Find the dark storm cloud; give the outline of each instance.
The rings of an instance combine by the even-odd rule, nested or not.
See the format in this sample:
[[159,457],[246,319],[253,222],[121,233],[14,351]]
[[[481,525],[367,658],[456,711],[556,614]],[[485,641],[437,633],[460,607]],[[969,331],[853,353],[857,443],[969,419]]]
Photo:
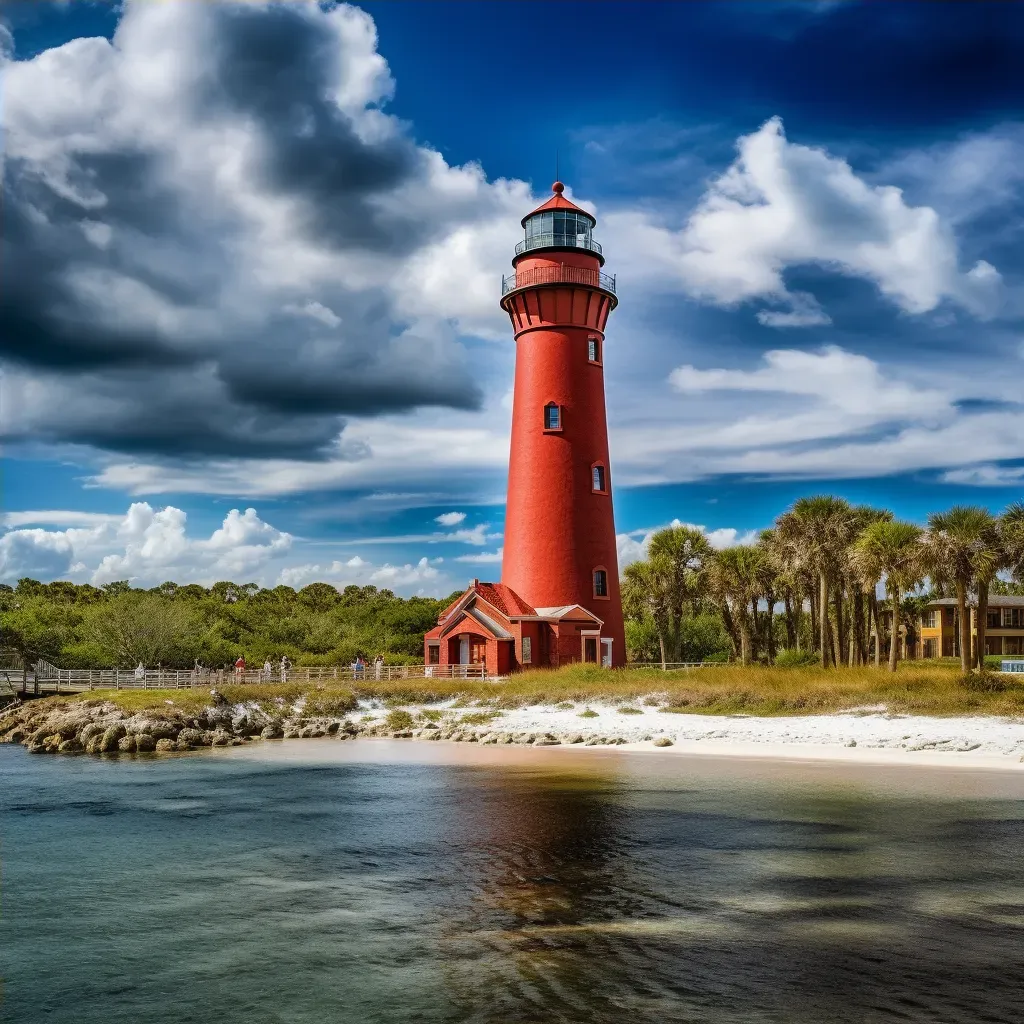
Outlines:
[[[358,12],[323,12],[309,5],[281,4],[266,8],[228,3],[216,5],[129,5],[113,46],[95,41],[42,55],[50,63],[16,62],[8,74],[9,155],[4,168],[3,288],[0,292],[0,354],[17,373],[11,387],[22,389],[19,418],[4,417],[6,437],[82,443],[123,452],[304,457],[324,455],[343,427],[343,414],[374,415],[434,404],[473,409],[482,399],[450,330],[419,349],[402,338],[408,324],[396,310],[404,260],[425,242],[479,213],[429,201],[429,158],[393,120],[371,110],[375,75],[386,75],[367,34],[338,32],[334,17],[365,18]],[[346,271],[324,272],[333,260],[365,260],[371,269],[355,280]],[[150,70],[178,47],[184,73]],[[238,132],[240,151],[213,154],[221,135]],[[308,276],[292,272],[293,259],[309,259],[315,270]],[[331,311],[318,321],[300,312],[310,303]],[[428,201],[394,202],[395,195],[421,190]],[[337,103],[338,90],[347,85],[352,104]],[[71,372],[81,399],[69,398]]]
[[424,223],[407,219],[390,222],[372,201],[422,173],[422,152],[405,135],[393,135],[371,142],[360,138],[351,119],[330,98],[327,91],[345,70],[338,65],[347,59],[315,23],[281,7],[268,10],[227,7],[216,10],[216,78],[202,102],[230,104],[237,113],[254,119],[261,131],[266,149],[259,169],[263,183],[275,191],[289,194],[306,201],[310,226],[322,237],[340,248],[370,248],[402,253],[413,249],[428,228]]

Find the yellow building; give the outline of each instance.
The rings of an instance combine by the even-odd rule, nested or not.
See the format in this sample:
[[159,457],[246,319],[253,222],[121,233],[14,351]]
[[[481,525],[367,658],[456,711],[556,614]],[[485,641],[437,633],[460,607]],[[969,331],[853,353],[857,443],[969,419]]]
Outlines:
[[[989,597],[985,637],[985,655],[1018,656],[1024,654],[1024,597],[995,595]],[[959,656],[958,615],[956,598],[939,598],[927,605],[921,617],[918,630],[919,650],[909,652],[911,657],[931,658]],[[973,651],[976,644],[977,608],[971,605],[969,610]]]

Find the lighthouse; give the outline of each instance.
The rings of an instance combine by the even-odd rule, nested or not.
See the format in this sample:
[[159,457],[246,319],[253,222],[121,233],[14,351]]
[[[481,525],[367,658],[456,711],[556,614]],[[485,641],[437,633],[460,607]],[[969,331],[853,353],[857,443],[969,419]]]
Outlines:
[[501,583],[472,582],[468,590],[442,613],[437,626],[425,636],[425,663],[441,674],[501,674],[521,668],[561,665],[579,661],[615,668],[627,660],[618,576],[604,384],[605,326],[617,302],[615,278],[605,273],[602,246],[593,238],[596,217],[566,199],[562,182],[555,182],[549,199],[522,219],[525,236],[516,247],[512,274],[503,278],[500,304],[510,318],[516,345],[514,397]]

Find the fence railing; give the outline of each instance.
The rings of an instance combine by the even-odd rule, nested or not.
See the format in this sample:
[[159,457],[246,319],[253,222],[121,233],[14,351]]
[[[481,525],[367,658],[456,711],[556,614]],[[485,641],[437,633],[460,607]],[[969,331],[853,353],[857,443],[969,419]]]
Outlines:
[[616,277],[593,269],[560,265],[556,266],[536,267],[519,271],[502,279],[502,295],[520,288],[551,284],[576,284],[598,288],[616,294]]
[[626,669],[655,669],[668,671],[684,669],[705,668],[711,668],[720,667],[726,664],[725,662],[690,662],[668,663],[664,665],[660,662],[627,662]]
[[483,679],[487,677],[484,665],[368,665],[364,668],[306,666],[290,667],[283,674],[278,668],[267,674],[261,669],[201,669],[186,670],[164,669],[64,669],[40,660],[31,681],[27,672],[20,684],[22,692],[41,693],[70,692],[105,689],[174,689],[207,688],[236,683],[263,684],[287,682],[302,683],[341,681],[360,683],[406,679]]

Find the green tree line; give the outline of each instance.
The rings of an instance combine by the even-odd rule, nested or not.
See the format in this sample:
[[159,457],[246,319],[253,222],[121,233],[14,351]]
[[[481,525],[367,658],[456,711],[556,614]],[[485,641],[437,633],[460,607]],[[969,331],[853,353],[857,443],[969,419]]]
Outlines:
[[137,589],[124,580],[97,587],[61,581],[46,584],[25,578],[14,587],[0,584],[0,643],[31,660],[42,657],[64,667],[157,666],[189,668],[197,661],[212,668],[231,664],[242,654],[251,665],[286,655],[294,664],[350,664],[359,654],[370,660],[380,653],[391,664],[422,662],[424,632],[435,625],[439,613],[452,599],[400,598],[389,590],[368,586],[349,586],[340,591],[327,583],[314,583],[299,590],[286,586],[264,589],[255,584],[219,582],[210,587],[164,583],[154,589]]
[[[680,525],[661,530],[651,538],[647,558],[624,569],[622,590],[630,658],[666,663],[720,658],[728,654],[743,662],[786,663],[815,660],[825,666],[864,665],[888,648],[888,666],[895,671],[900,647],[890,639],[904,629],[913,637],[919,610],[932,596],[957,598],[961,664],[965,673],[984,664],[986,609],[990,592],[1013,592],[1024,584],[1024,503],[1011,504],[999,517],[982,507],[961,505],[928,517],[927,528],[897,520],[890,511],[851,504],[833,495],[800,498],[752,543],[715,551],[701,531]],[[972,657],[968,604],[978,606],[978,643]],[[881,583],[885,589],[885,603],[876,598]],[[873,632],[882,643],[872,644]]]

